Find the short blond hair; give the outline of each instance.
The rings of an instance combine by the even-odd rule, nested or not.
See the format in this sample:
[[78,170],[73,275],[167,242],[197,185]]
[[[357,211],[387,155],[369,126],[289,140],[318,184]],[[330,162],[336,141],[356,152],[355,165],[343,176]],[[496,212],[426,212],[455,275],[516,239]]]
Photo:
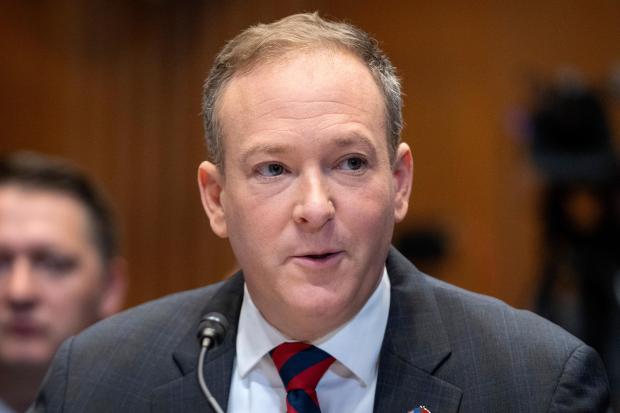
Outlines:
[[402,102],[400,82],[394,67],[388,58],[379,47],[377,41],[364,31],[348,23],[332,21],[321,18],[316,12],[291,15],[270,24],[260,24],[248,28],[227,43],[217,56],[204,85],[203,92],[203,118],[207,144],[210,160],[223,171],[224,157],[222,128],[217,119],[217,104],[225,87],[236,73],[249,70],[259,64],[272,61],[288,52],[316,47],[343,49],[360,58],[370,71],[384,97],[385,104],[388,151],[391,162],[394,159],[402,128]]

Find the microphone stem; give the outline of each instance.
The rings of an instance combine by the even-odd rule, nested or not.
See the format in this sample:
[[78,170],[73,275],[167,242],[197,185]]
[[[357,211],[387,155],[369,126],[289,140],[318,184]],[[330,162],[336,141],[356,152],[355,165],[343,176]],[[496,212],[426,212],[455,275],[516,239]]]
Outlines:
[[[224,413],[217,401],[212,395],[209,390],[205,382],[204,376],[203,367],[204,362],[208,348],[209,343],[209,339],[205,337],[200,353],[199,357],[198,376],[199,383],[202,390],[205,396],[212,407],[216,413]],[[207,342],[205,346],[205,341]]]

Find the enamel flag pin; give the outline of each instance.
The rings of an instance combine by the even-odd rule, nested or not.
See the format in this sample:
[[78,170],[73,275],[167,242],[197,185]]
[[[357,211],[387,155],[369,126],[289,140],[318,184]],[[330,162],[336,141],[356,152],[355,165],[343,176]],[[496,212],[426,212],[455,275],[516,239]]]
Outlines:
[[424,406],[420,406],[408,412],[409,413],[432,413]]

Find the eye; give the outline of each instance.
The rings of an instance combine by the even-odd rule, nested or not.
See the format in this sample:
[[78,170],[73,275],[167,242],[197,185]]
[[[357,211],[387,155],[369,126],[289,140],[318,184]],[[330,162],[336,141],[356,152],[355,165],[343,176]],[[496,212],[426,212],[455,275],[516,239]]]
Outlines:
[[341,169],[349,171],[359,171],[366,167],[368,163],[367,160],[359,156],[351,156],[339,162],[338,167]]
[[67,275],[73,271],[77,267],[78,263],[77,259],[71,256],[60,255],[49,251],[38,251],[31,255],[32,263],[35,269],[54,276],[62,276]]
[[1,275],[8,272],[11,268],[12,267],[14,258],[12,254],[8,252],[0,251],[0,275]]
[[254,171],[261,176],[266,177],[275,177],[283,174],[287,171],[284,166],[278,163],[266,163],[258,166]]

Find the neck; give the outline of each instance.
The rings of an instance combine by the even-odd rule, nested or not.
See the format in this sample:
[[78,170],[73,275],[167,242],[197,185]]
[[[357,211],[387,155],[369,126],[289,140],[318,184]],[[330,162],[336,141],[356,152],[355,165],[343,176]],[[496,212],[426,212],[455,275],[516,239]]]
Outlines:
[[9,366],[0,364],[0,399],[11,408],[17,412],[25,412],[29,406],[35,399],[39,386],[44,377],[46,370],[46,366]]

